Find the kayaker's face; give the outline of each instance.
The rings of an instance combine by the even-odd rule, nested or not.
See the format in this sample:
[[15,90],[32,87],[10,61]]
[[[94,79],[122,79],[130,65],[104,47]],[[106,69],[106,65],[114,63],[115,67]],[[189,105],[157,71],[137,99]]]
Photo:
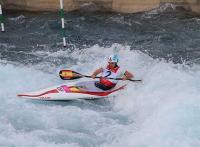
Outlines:
[[108,62],[108,66],[111,68],[115,68],[116,64],[115,62]]

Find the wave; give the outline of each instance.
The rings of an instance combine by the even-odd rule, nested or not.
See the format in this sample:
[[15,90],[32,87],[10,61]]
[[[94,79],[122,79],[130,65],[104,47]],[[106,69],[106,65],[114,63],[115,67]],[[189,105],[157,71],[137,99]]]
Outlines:
[[[72,60],[68,60],[57,67],[48,67],[48,70],[56,71],[52,74],[38,69],[39,65],[41,69],[47,67],[41,64],[24,67],[21,65],[4,64],[0,63],[0,80],[2,84],[0,86],[0,98],[1,102],[0,107],[0,144],[6,146],[51,146],[55,147],[70,146],[125,146],[123,145],[134,147],[142,146],[155,147],[200,146],[199,137],[200,129],[199,124],[200,120],[199,116],[200,110],[199,98],[200,92],[200,67],[197,65],[189,66],[182,64],[175,64],[164,60],[154,59],[147,55],[139,51],[130,51],[130,47],[116,44],[108,48],[100,47],[98,45],[82,50],[74,50],[74,52],[60,51],[48,53],[48,56],[52,56],[58,58],[62,56],[67,57],[71,57]],[[32,91],[66,82],[59,79],[56,72],[64,68],[69,68],[85,74],[91,74],[92,71],[100,66],[104,65],[107,61],[106,57],[114,53],[118,53],[120,57],[120,66],[134,73],[136,79],[142,79],[144,83],[133,83],[129,82],[127,89],[116,97],[99,102],[87,101],[82,100],[70,102],[37,102],[23,100],[16,97],[16,94],[25,91]],[[34,54],[44,55],[41,51]]]

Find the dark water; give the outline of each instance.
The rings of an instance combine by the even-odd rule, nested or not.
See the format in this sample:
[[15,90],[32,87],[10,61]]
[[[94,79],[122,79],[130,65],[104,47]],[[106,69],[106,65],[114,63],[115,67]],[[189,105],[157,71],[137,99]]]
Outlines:
[[83,49],[97,44],[101,46],[110,46],[114,43],[130,46],[132,50],[139,50],[148,54],[154,58],[163,58],[167,60],[171,60],[175,63],[181,63],[186,61],[188,64],[200,62],[200,17],[191,15],[184,11],[173,7],[173,6],[168,5],[149,12],[134,14],[102,13],[104,12],[82,12],[78,11],[65,13],[67,44],[68,44],[67,48],[62,48],[61,23],[58,13],[39,13],[17,12],[5,12],[4,14],[6,18],[5,22],[6,32],[4,33],[0,33],[0,56],[3,60],[26,64],[36,64],[42,62],[51,62],[51,64],[58,65],[65,59],[63,58],[54,59],[42,56],[37,56],[32,52],[39,51],[43,51],[54,52],[60,50],[68,50],[72,51],[76,48]]

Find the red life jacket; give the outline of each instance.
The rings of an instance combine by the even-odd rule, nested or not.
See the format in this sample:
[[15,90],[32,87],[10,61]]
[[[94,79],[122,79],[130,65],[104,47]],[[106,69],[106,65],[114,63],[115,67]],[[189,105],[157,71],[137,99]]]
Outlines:
[[[107,87],[112,87],[116,86],[116,83],[114,83],[108,79],[106,79],[110,77],[109,76],[107,77],[101,77],[100,79],[100,83],[106,86]],[[116,73],[120,67],[118,66],[114,68],[109,68],[111,67],[107,66],[106,69],[112,72]]]

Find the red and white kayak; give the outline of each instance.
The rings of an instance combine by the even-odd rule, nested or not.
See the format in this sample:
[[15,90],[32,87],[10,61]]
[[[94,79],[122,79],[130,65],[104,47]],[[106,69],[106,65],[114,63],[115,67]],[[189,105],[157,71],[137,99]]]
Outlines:
[[56,86],[49,88],[33,92],[18,94],[19,97],[28,99],[45,100],[65,100],[84,99],[91,99],[102,98],[110,96],[114,96],[118,91],[120,91],[126,87],[126,84],[122,85],[119,85],[114,88],[110,90],[106,90],[106,91],[100,89],[95,86],[95,81],[84,81],[82,82],[70,83],[66,85],[65,84]]

